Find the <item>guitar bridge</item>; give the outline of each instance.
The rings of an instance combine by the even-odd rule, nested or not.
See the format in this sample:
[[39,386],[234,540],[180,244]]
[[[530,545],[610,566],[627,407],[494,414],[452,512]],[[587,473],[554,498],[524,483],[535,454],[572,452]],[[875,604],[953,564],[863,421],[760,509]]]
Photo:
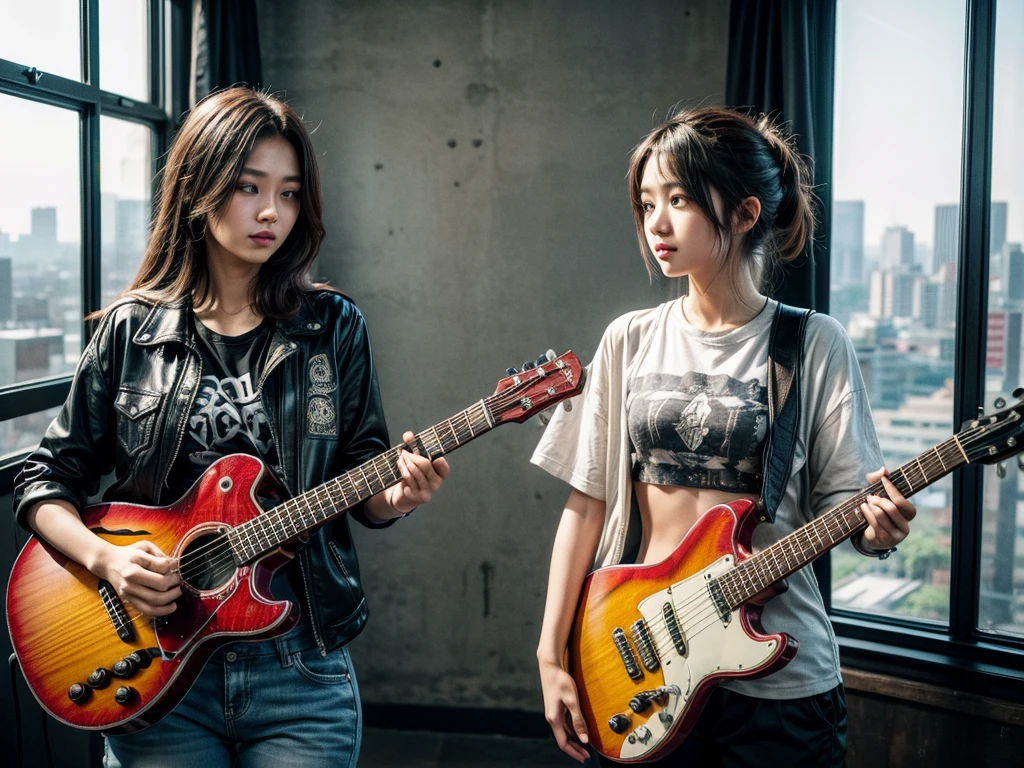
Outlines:
[[98,589],[102,601],[108,615],[119,638],[129,644],[135,640],[135,634],[131,621],[126,612],[124,606],[113,587],[107,580],[99,580]]

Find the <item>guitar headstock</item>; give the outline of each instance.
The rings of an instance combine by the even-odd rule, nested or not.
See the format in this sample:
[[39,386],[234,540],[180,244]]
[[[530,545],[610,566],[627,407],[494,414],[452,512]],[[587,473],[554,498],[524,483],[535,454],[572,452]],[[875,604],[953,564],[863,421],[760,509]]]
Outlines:
[[556,358],[552,351],[535,360],[524,363],[521,370],[510,368],[507,376],[499,381],[494,394],[485,401],[496,424],[512,421],[523,422],[540,412],[565,399],[572,397],[581,392],[584,384],[585,371],[578,357],[570,351]]
[[[969,462],[989,464],[995,463],[1014,455],[1024,449],[1024,401],[1018,401],[1016,404],[990,415],[983,415],[965,423],[958,434],[959,442]],[[1019,398],[1024,392],[1019,389],[1013,393]]]

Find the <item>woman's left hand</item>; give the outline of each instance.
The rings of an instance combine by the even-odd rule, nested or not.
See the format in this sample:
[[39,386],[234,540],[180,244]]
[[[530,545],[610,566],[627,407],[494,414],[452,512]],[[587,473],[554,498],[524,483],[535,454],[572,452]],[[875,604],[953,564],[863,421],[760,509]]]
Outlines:
[[894,547],[905,539],[910,531],[910,523],[918,513],[915,506],[902,495],[888,477],[888,471],[884,467],[867,475],[868,483],[873,484],[881,479],[888,498],[875,495],[868,495],[860,507],[868,524],[863,536],[863,541],[866,546],[874,550],[885,550]]
[[[449,472],[449,465],[443,457],[432,460],[403,449],[399,455],[398,465],[402,478],[400,482],[386,490],[386,498],[391,507],[400,514],[407,514],[419,505],[429,503],[434,492],[438,490]],[[404,432],[403,441],[408,444],[416,438],[412,432]]]

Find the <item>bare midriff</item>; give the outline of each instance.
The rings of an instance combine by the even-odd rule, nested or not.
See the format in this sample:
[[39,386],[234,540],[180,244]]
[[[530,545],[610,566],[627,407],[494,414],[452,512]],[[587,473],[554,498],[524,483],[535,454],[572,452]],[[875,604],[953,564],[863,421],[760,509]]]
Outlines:
[[705,511],[718,504],[726,503],[739,499],[757,500],[757,495],[725,492],[716,490],[663,485],[634,482],[634,488],[641,516],[643,533],[637,563],[655,563],[663,560],[674,551],[685,535]]

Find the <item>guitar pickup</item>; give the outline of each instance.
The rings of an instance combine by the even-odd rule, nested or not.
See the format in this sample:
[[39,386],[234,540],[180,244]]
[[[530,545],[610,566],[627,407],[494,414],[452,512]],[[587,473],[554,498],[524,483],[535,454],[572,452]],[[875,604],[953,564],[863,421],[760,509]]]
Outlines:
[[643,678],[643,673],[640,668],[636,657],[622,628],[615,628],[612,633],[612,639],[619,653],[629,677],[633,680],[639,680]]

